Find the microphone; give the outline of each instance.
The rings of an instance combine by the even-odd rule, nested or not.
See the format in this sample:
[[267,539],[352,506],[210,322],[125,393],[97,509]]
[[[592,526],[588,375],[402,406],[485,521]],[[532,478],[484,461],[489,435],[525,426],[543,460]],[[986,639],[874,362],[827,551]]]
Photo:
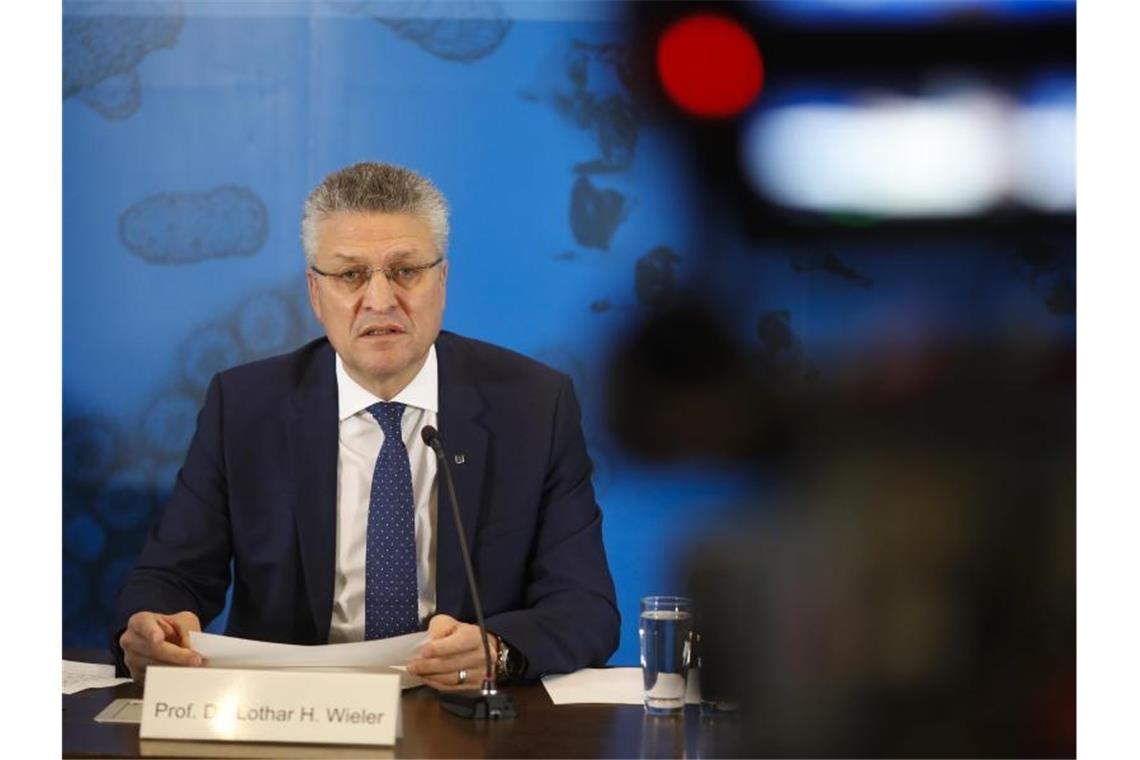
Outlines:
[[435,453],[444,477],[450,498],[454,520],[469,587],[472,595],[477,621],[481,635],[485,660],[485,672],[481,687],[477,690],[440,693],[441,706],[446,710],[461,717],[479,720],[517,717],[517,710],[513,698],[508,694],[498,691],[495,671],[490,651],[489,640],[484,621],[480,597],[478,592],[452,477],[438,432],[434,427],[427,425],[421,431],[422,439]]

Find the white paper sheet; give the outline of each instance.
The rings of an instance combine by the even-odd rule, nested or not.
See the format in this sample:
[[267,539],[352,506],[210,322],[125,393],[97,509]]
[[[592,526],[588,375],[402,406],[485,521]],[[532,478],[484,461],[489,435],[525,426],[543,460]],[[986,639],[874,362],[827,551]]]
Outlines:
[[260,668],[337,667],[370,668],[403,665],[418,655],[419,648],[430,639],[425,631],[390,638],[340,644],[308,646],[263,642],[205,633],[191,632],[189,646],[204,657],[206,666],[224,668]]
[[63,660],[62,677],[62,694],[72,694],[89,688],[103,688],[131,682],[131,678],[118,678],[114,676],[115,669],[113,665],[97,664]]
[[[555,705],[570,704],[622,704],[643,705],[643,681],[640,668],[606,668],[602,669],[584,669],[568,674],[544,676],[542,682]],[[687,682],[686,703],[695,704],[700,702],[696,673],[692,672]]]

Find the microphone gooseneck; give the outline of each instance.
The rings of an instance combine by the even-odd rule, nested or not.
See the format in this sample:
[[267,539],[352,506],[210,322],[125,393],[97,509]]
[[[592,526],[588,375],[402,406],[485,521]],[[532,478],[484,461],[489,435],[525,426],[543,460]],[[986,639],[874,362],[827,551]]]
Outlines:
[[476,583],[472,564],[458,505],[458,501],[452,476],[438,432],[433,426],[428,425],[421,430],[421,438],[434,451],[443,472],[450,499],[456,529],[467,578],[473,601],[478,625],[480,630],[485,660],[485,673],[481,689],[482,696],[497,695],[496,675],[491,655],[488,636],[484,620],[481,602]]

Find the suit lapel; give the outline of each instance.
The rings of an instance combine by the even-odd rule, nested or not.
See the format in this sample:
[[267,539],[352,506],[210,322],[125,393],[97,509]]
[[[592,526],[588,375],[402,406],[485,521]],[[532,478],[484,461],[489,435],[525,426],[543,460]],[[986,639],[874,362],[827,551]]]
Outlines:
[[309,604],[317,633],[316,643],[327,643],[331,617],[334,585],[337,506],[338,406],[333,350],[326,344],[309,367],[295,396],[287,424],[293,481],[296,487],[294,508],[302,566]]
[[[439,372],[439,431],[454,480],[468,548],[474,553],[474,536],[481,502],[484,476],[488,463],[487,457],[489,432],[477,421],[485,406],[485,401],[473,383],[455,343],[459,339],[442,332],[436,343]],[[474,609],[470,597],[450,499],[443,473],[437,474],[437,610],[464,619],[472,616]]]

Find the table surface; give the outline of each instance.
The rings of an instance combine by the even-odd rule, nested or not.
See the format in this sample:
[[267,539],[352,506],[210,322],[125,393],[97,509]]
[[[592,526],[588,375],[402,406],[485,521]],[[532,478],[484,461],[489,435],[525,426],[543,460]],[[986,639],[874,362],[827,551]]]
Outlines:
[[[683,716],[662,718],[646,715],[639,705],[554,705],[542,684],[535,683],[508,687],[518,706],[518,718],[491,722],[466,720],[442,711],[434,691],[425,687],[405,691],[402,701],[404,734],[394,749],[349,751],[357,756],[410,758],[429,757],[638,757],[642,758],[719,757],[730,755],[732,725],[721,721],[702,719],[696,706],[686,706]],[[135,684],[123,684],[114,688],[96,689],[63,696],[62,745],[63,757],[138,757],[155,749],[140,745],[137,725],[95,723],[93,717],[116,698],[142,698],[142,688]],[[69,660],[108,661],[96,653],[68,649],[63,655]]]

